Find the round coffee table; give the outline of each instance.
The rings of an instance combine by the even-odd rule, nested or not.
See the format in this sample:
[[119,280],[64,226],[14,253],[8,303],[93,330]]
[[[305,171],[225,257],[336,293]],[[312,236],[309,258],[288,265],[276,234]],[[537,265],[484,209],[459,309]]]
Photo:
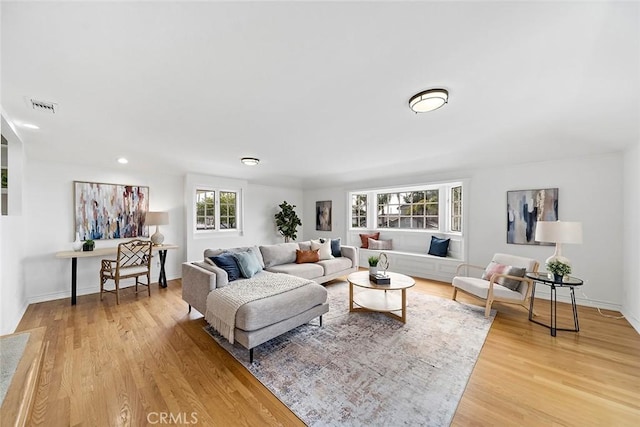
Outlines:
[[[368,271],[360,271],[351,274],[347,277],[349,284],[349,312],[356,312],[362,311],[369,312],[379,312],[402,322],[406,324],[406,290],[415,285],[414,279],[408,276],[402,274],[390,272],[385,273],[390,277],[390,284],[386,285],[378,285],[370,281]],[[354,293],[354,286],[361,288],[366,288],[366,290]],[[396,292],[389,291],[400,291],[400,295]],[[401,315],[395,314],[399,311]]]

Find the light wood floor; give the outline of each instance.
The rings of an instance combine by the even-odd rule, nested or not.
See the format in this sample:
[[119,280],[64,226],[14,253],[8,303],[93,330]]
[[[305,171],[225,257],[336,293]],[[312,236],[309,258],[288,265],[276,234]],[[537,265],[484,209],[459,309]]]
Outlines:
[[[162,416],[167,423],[218,426],[304,425],[299,419],[202,330],[205,322],[194,309],[190,315],[181,296],[181,281],[173,280],[165,290],[152,285],[152,297],[124,291],[119,307],[111,294],[101,303],[98,295],[80,296],[74,308],[67,299],[30,305],[17,331],[47,326],[46,338],[50,343],[34,408],[32,425],[61,426],[75,425],[102,426],[160,424]],[[579,307],[580,333],[561,332],[553,339],[547,329],[529,322],[525,309],[505,304],[497,304],[498,313],[453,420],[455,426],[512,425],[638,426],[640,421],[640,337],[626,321],[602,318],[595,309]],[[410,292],[420,292],[450,297],[451,285],[419,279]],[[557,311],[568,326],[571,320],[569,307],[563,304]],[[546,301],[539,300],[536,307],[542,319]]]

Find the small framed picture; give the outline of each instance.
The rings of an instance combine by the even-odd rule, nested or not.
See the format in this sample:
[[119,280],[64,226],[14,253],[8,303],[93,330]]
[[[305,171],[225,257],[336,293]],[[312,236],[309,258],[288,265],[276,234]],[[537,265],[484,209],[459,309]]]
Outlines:
[[316,201],[316,230],[323,231],[332,231],[332,201]]

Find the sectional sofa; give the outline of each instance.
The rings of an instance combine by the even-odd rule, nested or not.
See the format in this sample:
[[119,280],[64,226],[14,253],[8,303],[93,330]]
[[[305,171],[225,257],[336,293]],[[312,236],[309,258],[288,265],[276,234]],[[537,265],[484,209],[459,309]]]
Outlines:
[[356,247],[333,245],[331,259],[326,259],[315,262],[296,263],[297,250],[311,250],[311,241],[221,249],[205,249],[203,261],[182,263],[182,297],[189,305],[203,314],[207,314],[207,298],[213,290],[236,284],[249,279],[242,278],[230,282],[228,273],[213,263],[210,259],[225,253],[233,253],[250,251],[256,254],[262,268],[254,277],[263,280],[270,274],[283,273],[307,279],[308,283],[304,286],[244,304],[238,310],[235,317],[234,339],[250,351],[250,359],[253,360],[253,348],[275,337],[315,318],[320,317],[329,310],[327,302],[327,291],[321,284],[358,270],[358,253]]

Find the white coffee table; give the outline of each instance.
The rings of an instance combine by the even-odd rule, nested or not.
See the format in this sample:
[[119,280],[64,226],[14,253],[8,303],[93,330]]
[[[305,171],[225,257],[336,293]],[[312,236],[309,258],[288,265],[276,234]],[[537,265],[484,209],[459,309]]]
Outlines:
[[[406,324],[406,290],[415,285],[414,279],[408,276],[398,273],[389,272],[385,273],[390,277],[391,281],[390,285],[378,285],[370,281],[368,271],[361,271],[350,274],[347,278],[349,283],[349,312],[379,312]],[[354,286],[367,289],[354,293]],[[400,315],[395,313],[400,311]]]

